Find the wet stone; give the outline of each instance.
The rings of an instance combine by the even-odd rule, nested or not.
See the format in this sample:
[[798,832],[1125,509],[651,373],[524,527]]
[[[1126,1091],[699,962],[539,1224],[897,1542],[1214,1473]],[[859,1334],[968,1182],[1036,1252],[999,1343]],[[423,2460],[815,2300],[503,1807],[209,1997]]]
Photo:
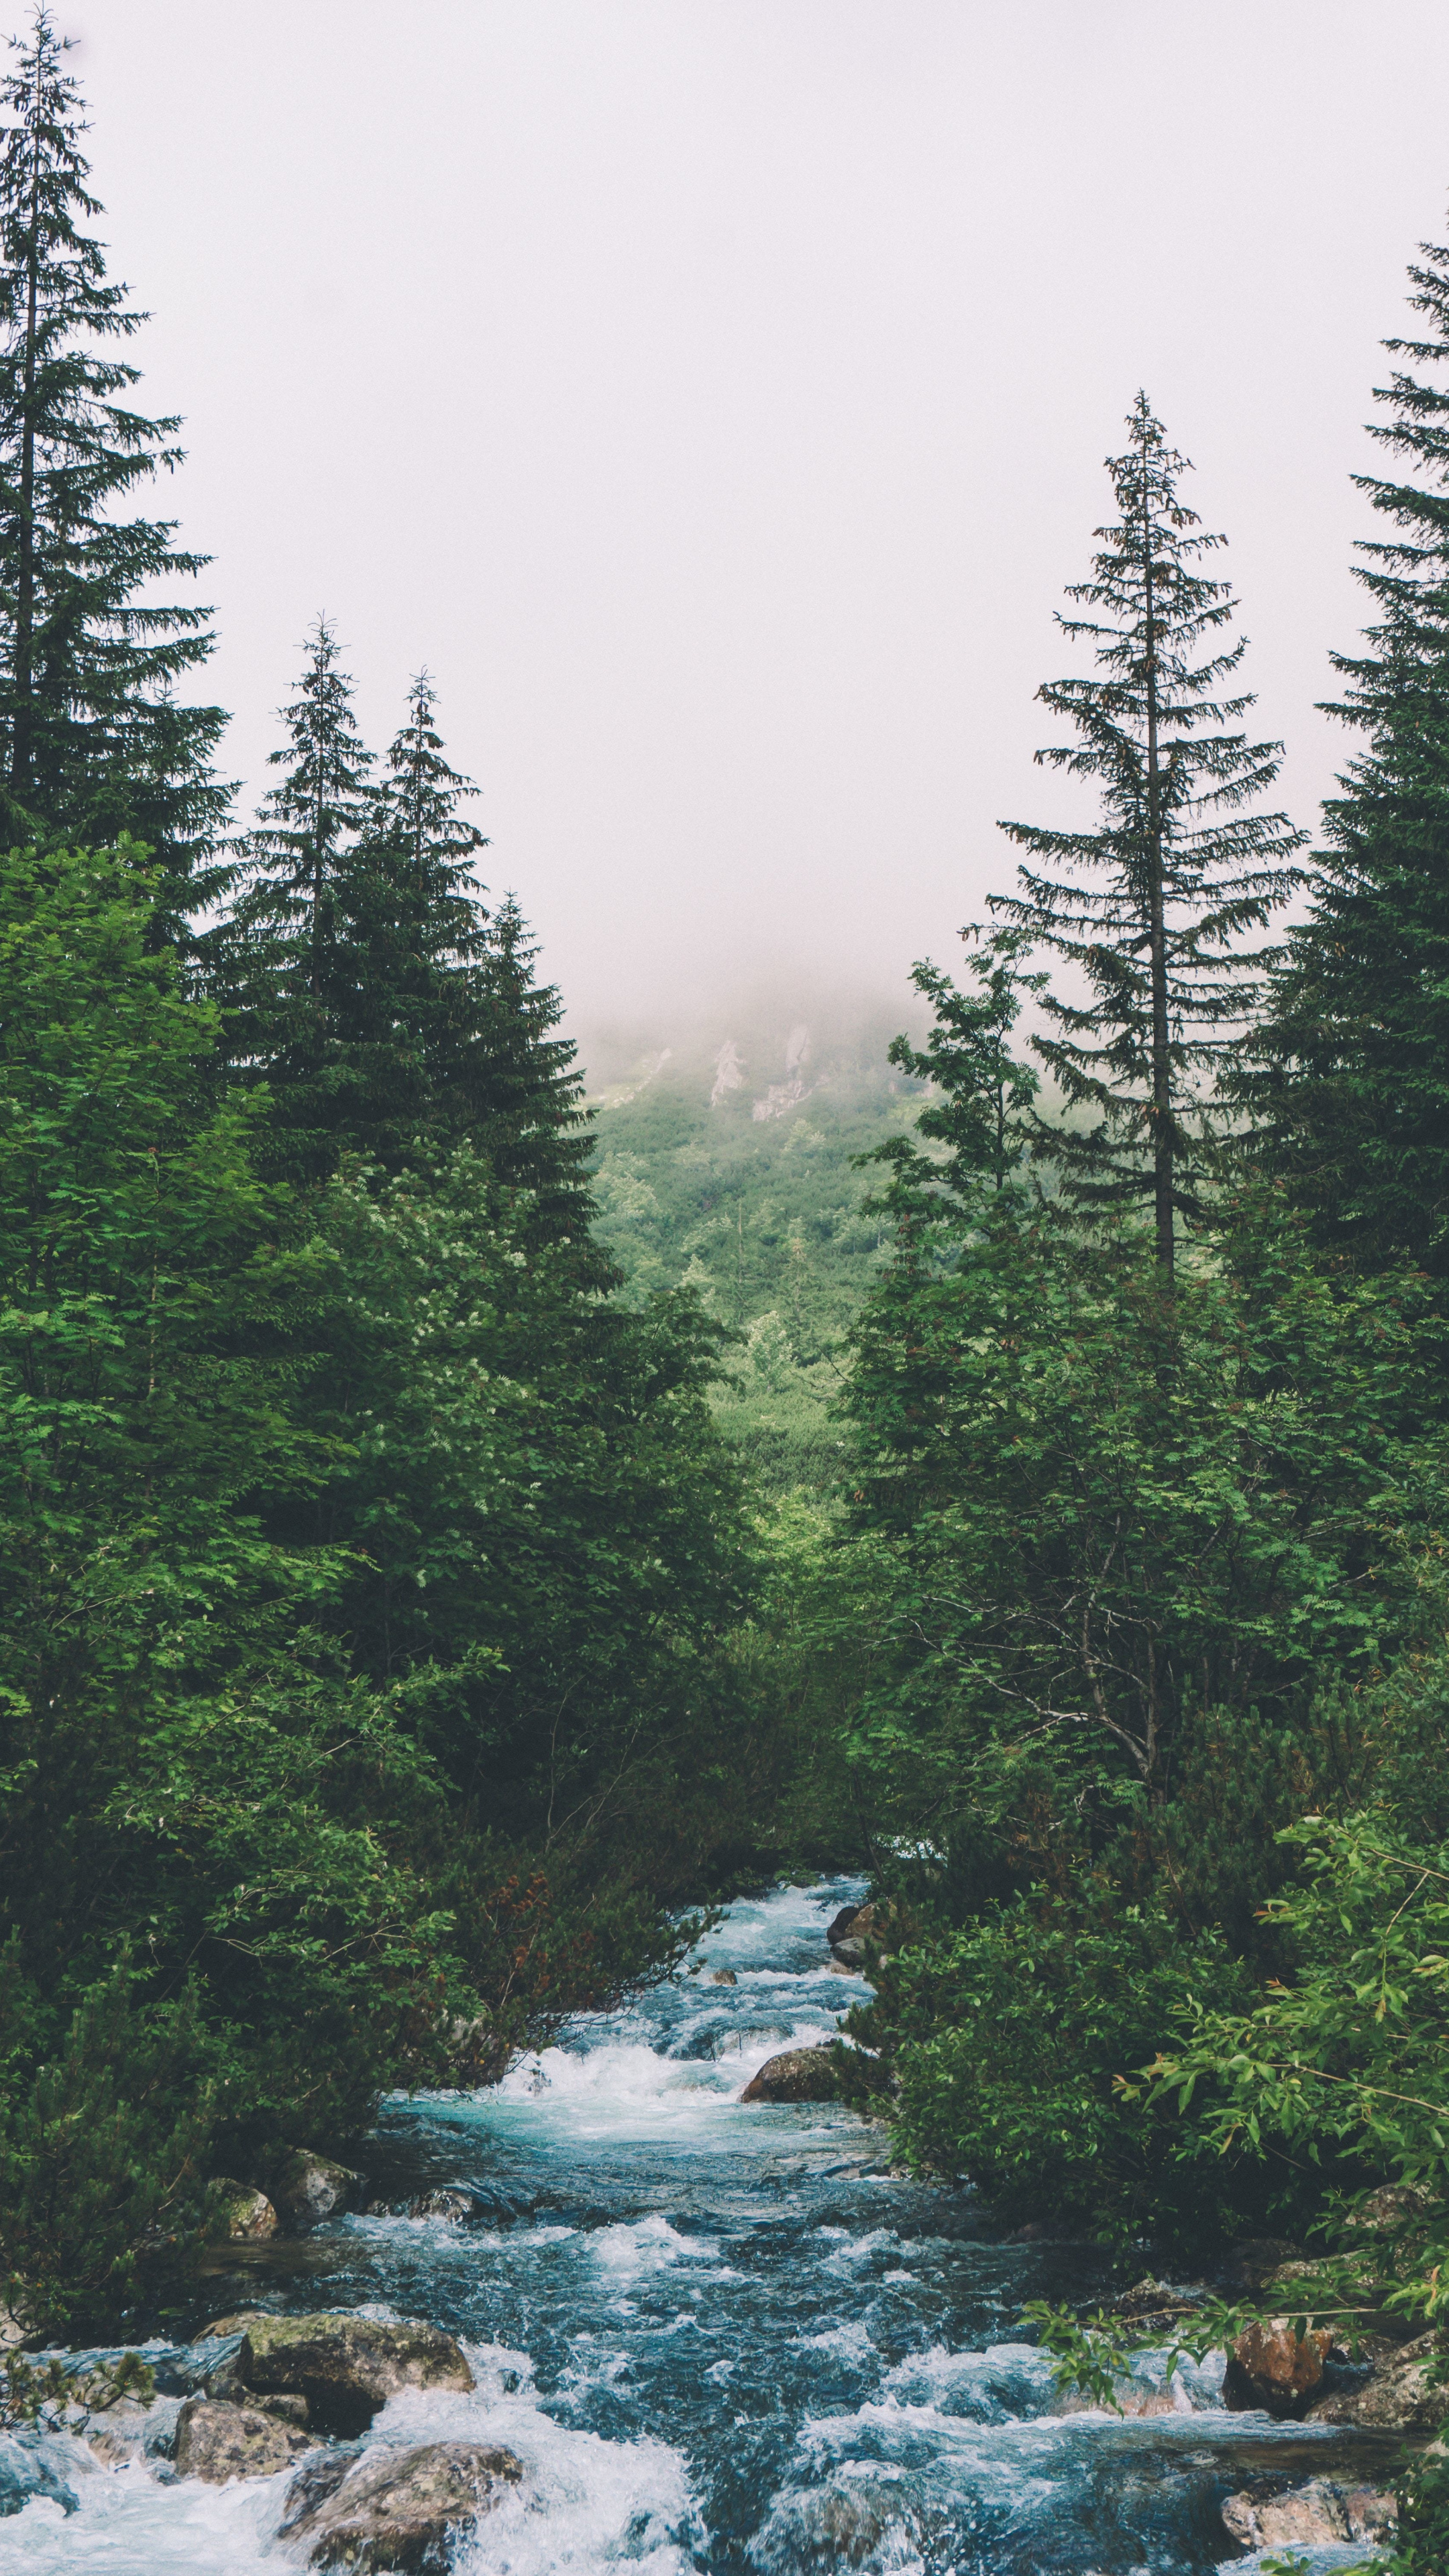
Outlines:
[[274,2179],[273,2197],[277,2206],[292,2226],[305,2227],[316,2224],[338,2212],[351,2207],[360,2193],[360,2178],[354,2171],[322,2155],[299,2148],[285,2157]]
[[809,2103],[835,2100],[839,2090],[833,2061],[828,2047],[788,2050],[769,2058],[738,2097],[744,2103]]
[[290,2491],[279,2537],[312,2568],[366,2571],[368,2576],[406,2570],[406,2576],[431,2576],[448,2568],[453,2544],[522,2477],[522,2464],[512,2452],[499,2447],[449,2441],[406,2449],[372,2450],[356,2461],[330,2462],[299,2478]]
[[1373,2545],[1391,2536],[1396,2519],[1395,2500],[1389,2492],[1360,2485],[1347,2487],[1326,2478],[1315,2478],[1297,2487],[1282,2479],[1268,2477],[1254,2481],[1225,2500],[1221,2509],[1223,2524],[1232,2537],[1252,2549],[1314,2548],[1348,2542]]
[[253,2316],[235,2361],[236,2379],[243,2391],[298,2395],[306,2400],[309,2424],[316,2430],[349,2439],[366,2431],[385,2400],[405,2389],[473,2390],[473,2375],[454,2337],[422,2320],[380,2321],[342,2310],[298,2316]]
[[252,2407],[199,2398],[184,2403],[177,2424],[174,2457],[177,2475],[220,2484],[236,2478],[270,2477],[289,2465],[315,2444],[315,2436]]

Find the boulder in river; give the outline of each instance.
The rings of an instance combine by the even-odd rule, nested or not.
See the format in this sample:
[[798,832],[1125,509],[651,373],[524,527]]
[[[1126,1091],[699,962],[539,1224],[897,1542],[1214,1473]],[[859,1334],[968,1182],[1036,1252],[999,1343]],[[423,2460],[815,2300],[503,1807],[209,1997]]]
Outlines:
[[403,2388],[438,2388],[466,2392],[475,2386],[471,2370],[454,2338],[423,2320],[377,2321],[347,2311],[295,2316],[249,2315],[244,2319],[222,2319],[212,2333],[245,2325],[245,2337],[232,2366],[240,2391],[302,2395],[306,2400],[312,2428],[348,2439],[365,2431],[385,2401]]
[[20,2513],[33,2499],[44,2499],[57,2504],[67,2516],[78,2511],[77,2499],[72,2489],[62,2480],[31,2438],[0,2433],[0,2518]]
[[231,2242],[264,2242],[274,2237],[280,2224],[276,2208],[265,2194],[253,2186],[223,2177],[217,2185],[219,2196],[215,2217],[215,2233],[223,2240]]
[[1263,2409],[1277,2418],[1297,2418],[1303,2416],[1322,2382],[1324,2361],[1334,2339],[1328,2329],[1311,2329],[1300,2337],[1287,2315],[1253,2322],[1236,2339],[1229,2355],[1224,2378],[1224,2405],[1231,2410]]
[[742,2102],[790,2103],[812,2103],[836,2099],[838,2084],[829,2045],[783,2051],[767,2060],[738,2096]]
[[1281,2478],[1263,2477],[1226,2498],[1221,2508],[1223,2523],[1233,2538],[1253,2549],[1320,2547],[1346,2542],[1374,2545],[1390,2537],[1397,2517],[1393,2495],[1366,2486],[1346,2487],[1326,2478],[1315,2478],[1298,2487]]
[[176,2428],[174,2459],[178,2474],[220,2484],[232,2479],[272,2476],[315,2445],[314,2435],[255,2407],[194,2397],[182,2405]]
[[285,2156],[274,2178],[273,2199],[292,2226],[310,2226],[351,2205],[359,2190],[360,2177],[352,2170],[311,2150],[294,2149]]
[[736,1972],[728,1967],[715,1970],[712,1974],[711,1980],[713,1984],[733,1987],[737,1985],[738,1981]]
[[1449,2382],[1439,2381],[1433,2376],[1440,2345],[1438,2334],[1429,2333],[1385,2356],[1357,2386],[1338,2389],[1314,2402],[1308,2411],[1313,2422],[1369,2426],[1410,2434],[1437,2433],[1449,2420]]
[[375,2449],[359,2459],[321,2462],[298,2478],[289,2493],[279,2536],[289,2544],[305,2547],[307,2563],[313,2567],[416,2576],[449,2565],[450,2545],[522,2478],[522,2463],[508,2449],[450,2441],[404,2449]]
[[869,1903],[841,1908],[827,1928],[826,1938],[834,1959],[841,1965],[857,1970],[865,1962],[867,1938],[878,1937],[878,1919],[885,1909]]
[[465,2224],[490,2215],[487,2205],[475,2195],[461,2189],[444,2187],[432,2190],[408,2203],[408,2215],[415,2218],[428,2217],[440,2218],[456,2224]]

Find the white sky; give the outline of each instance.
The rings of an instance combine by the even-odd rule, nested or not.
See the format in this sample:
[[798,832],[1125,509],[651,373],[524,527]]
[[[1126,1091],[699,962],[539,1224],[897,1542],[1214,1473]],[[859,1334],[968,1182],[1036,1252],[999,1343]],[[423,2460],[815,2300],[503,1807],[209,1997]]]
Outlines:
[[164,499],[204,550],[222,638],[213,692],[236,711],[229,766],[256,786],[309,621],[325,608],[347,647],[369,736],[382,748],[420,663],[436,674],[453,757],[481,780],[489,882],[514,887],[545,938],[545,963],[584,1022],[718,992],[759,969],[892,988],[1012,873],[994,818],[1061,812],[1062,786],[1034,768],[1037,683],[1070,667],[1050,622],[1107,506],[1102,464],[1139,382],[1197,468],[1186,495],[1230,539],[1263,731],[1288,738],[1284,801],[1310,825],[1342,744],[1312,709],[1360,622],[1349,548],[1369,516],[1349,487],[1415,242],[1442,235],[1449,170],[1449,10],[1438,0],[613,0],[54,0],[92,107],[91,151],[114,267],[156,317],[139,346],[147,404],[184,412],[190,463]]

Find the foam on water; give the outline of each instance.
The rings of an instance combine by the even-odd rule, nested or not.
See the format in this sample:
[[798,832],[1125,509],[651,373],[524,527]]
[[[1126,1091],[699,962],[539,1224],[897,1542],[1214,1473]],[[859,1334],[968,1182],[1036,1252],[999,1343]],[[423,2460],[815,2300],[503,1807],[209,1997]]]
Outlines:
[[[1217,2507],[1224,2492],[1267,2467],[1339,2472],[1352,2438],[1220,2413],[1221,2364],[1184,2369],[1168,2396],[1162,2355],[1133,2364],[1134,2396],[1172,2411],[1127,2417],[1064,2407],[1044,2356],[1016,2332],[1024,2299],[1097,2297],[1106,2281],[1100,2259],[1081,2247],[1003,2244],[966,2193],[931,2190],[888,2175],[884,2133],[839,2107],[743,2105],[743,2084],[780,2047],[819,2043],[865,1987],[825,1966],[824,1924],[860,1890],[849,1881],[738,1902],[700,1944],[697,1968],[575,2028],[487,2092],[387,2104],[368,2166],[381,2197],[403,2203],[442,2183],[475,2193],[491,2215],[480,2225],[372,2213],[318,2230],[300,2277],[260,2270],[217,2285],[206,2314],[245,2304],[427,2316],[462,2338],[478,2378],[473,2395],[408,2394],[388,2404],[368,2445],[456,2438],[506,2444],[524,2462],[524,2479],[457,2550],[461,2576],[835,2576],[1207,2576],[1230,2557]],[[0,2570],[78,2576],[281,2576],[276,2534],[288,2478],[218,2488],[96,2468],[74,2442],[44,2445],[75,2510],[38,2498],[0,2523]]]

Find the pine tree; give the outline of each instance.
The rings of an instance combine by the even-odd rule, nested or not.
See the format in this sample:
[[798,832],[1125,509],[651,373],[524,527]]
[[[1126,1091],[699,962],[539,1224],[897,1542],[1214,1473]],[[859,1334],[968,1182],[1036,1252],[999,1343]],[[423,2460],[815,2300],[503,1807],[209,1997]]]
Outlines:
[[485,839],[463,810],[477,790],[445,757],[431,678],[421,673],[376,787],[331,628],[322,619],[314,631],[300,695],[283,713],[289,741],[271,757],[285,772],[241,849],[242,892],[210,947],[216,988],[228,1007],[234,1057],[250,1078],[265,1080],[276,1104],[275,1133],[290,1177],[321,1180],[346,1156],[390,1173],[421,1168],[466,1141],[487,1161],[502,1187],[533,1193],[532,1239],[575,1243],[591,1277],[608,1268],[586,1243],[592,1208],[585,1173],[593,1146],[571,1042],[554,1035],[562,1008],[557,992],[534,981],[535,944],[511,895],[490,921],[472,865]]
[[338,1042],[339,999],[355,975],[354,943],[349,934],[357,899],[345,883],[371,814],[370,753],[361,738],[334,631],[322,617],[312,631],[299,695],[280,713],[289,738],[269,758],[284,774],[263,798],[256,827],[240,843],[237,873],[240,889],[229,918],[207,945],[217,992],[227,1005],[232,1055],[245,1076],[266,1079],[276,1102],[278,1136],[291,1177],[314,1179],[334,1167],[339,1150],[349,1142],[349,1069]]
[[1091,578],[1067,591],[1090,615],[1058,617],[1065,635],[1095,648],[1097,676],[1044,684],[1040,699],[1075,729],[1076,741],[1039,751],[1037,762],[1099,784],[1102,811],[1096,830],[1069,831],[1008,822],[1001,826],[1034,862],[1071,872],[1065,879],[1023,864],[1016,898],[992,898],[992,907],[1069,965],[1086,996],[1044,998],[1050,1030],[1032,1041],[1072,1112],[1087,1112],[1086,1124],[1036,1121],[1035,1148],[1058,1162],[1064,1193],[1088,1213],[1149,1203],[1157,1262],[1172,1275],[1176,1219],[1198,1215],[1208,1129],[1202,1089],[1252,1007],[1264,960],[1242,946],[1297,881],[1289,860],[1302,841],[1282,813],[1253,810],[1278,773],[1281,745],[1249,742],[1239,726],[1253,698],[1232,688],[1247,642],[1219,640],[1237,608],[1228,584],[1205,576],[1198,564],[1224,540],[1204,533],[1176,489],[1188,462],[1171,448],[1143,392],[1128,417],[1129,446],[1109,463],[1117,517],[1100,530]]
[[532,1191],[537,1201],[536,1232],[544,1239],[572,1241],[599,1282],[613,1275],[610,1265],[586,1243],[593,1206],[586,1170],[595,1149],[591,1114],[584,1104],[574,1042],[556,1034],[564,1006],[557,988],[535,981],[537,947],[513,894],[508,893],[491,923],[483,974],[490,1011],[470,1089],[476,1107],[473,1134],[504,1183]]
[[47,8],[40,6],[0,91],[11,118],[0,153],[0,799],[8,838],[99,846],[128,831],[146,840],[172,879],[184,879],[216,841],[230,796],[213,775],[212,756],[227,718],[219,707],[182,705],[174,694],[213,650],[205,607],[160,604],[156,581],[199,573],[207,559],[174,546],[175,523],[116,515],[138,486],[181,463],[177,418],[147,419],[126,404],[140,372],[111,351],[147,319],[129,306],[124,284],[107,282],[103,247],[80,228],[101,210],[88,188],[80,94]]
[[1403,473],[1354,478],[1393,533],[1359,543],[1356,570],[1376,612],[1359,655],[1334,655],[1344,694],[1326,709],[1365,739],[1327,805],[1308,921],[1294,931],[1240,1090],[1264,1158],[1285,1175],[1323,1243],[1374,1267],[1405,1254],[1442,1277],[1449,1272],[1449,385],[1421,373],[1449,365],[1449,248],[1422,245],[1422,264],[1410,267],[1411,306],[1426,325],[1422,336],[1384,344],[1400,365],[1374,396],[1389,414],[1370,430]]

